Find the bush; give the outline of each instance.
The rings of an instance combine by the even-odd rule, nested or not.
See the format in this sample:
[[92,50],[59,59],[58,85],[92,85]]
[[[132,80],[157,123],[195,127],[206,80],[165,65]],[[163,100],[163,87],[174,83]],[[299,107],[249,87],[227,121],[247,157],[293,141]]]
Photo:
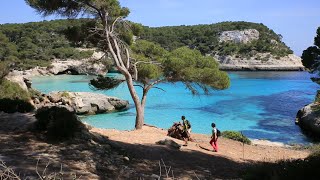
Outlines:
[[242,133],[235,131],[223,131],[222,134],[223,137],[234,140],[245,143],[245,144],[249,144],[250,146],[251,142],[246,136],[245,137]]
[[0,111],[3,111],[7,113],[22,112],[20,113],[30,112],[34,110],[34,106],[29,102],[31,98],[30,97],[29,92],[28,92],[24,90],[16,83],[14,83],[4,79],[0,84]]
[[21,88],[17,83],[11,82],[7,80],[3,80],[0,84],[0,99],[2,99],[6,98],[16,100],[14,99],[19,99],[27,101],[30,100],[30,96],[28,92]]
[[74,136],[76,132],[80,131],[81,123],[75,113],[68,110],[67,108],[63,107],[58,107],[52,106],[54,107],[44,107],[40,109],[36,112],[36,116],[37,120],[35,125],[37,130],[41,132],[45,132],[45,133],[47,137],[48,138],[52,140],[61,140],[68,139]]

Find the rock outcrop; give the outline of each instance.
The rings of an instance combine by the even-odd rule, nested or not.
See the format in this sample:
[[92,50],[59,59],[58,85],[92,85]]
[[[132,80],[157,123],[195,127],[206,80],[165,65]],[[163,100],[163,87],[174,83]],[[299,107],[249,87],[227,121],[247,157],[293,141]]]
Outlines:
[[57,59],[53,61],[49,67],[37,67],[27,70],[22,71],[14,70],[9,73],[5,78],[11,81],[19,84],[23,89],[28,90],[27,84],[31,82],[29,79],[34,76],[45,76],[63,74],[89,75],[105,75],[108,70],[104,64],[98,61],[105,55],[101,52],[94,52],[91,58],[87,59],[77,60],[67,59],[69,60],[61,60]]
[[123,110],[128,108],[129,103],[128,101],[119,99],[115,97],[112,97],[101,94],[86,92],[69,92],[63,91],[65,92],[54,92],[50,93],[40,100],[34,100],[36,107],[39,108],[46,106],[62,105],[67,106],[73,109],[78,114],[92,114],[105,113],[119,110]]
[[320,139],[320,105],[315,103],[314,103],[307,105],[298,111],[296,118],[296,124],[300,126],[306,133],[306,134],[316,138]]
[[293,54],[288,55],[283,57],[275,57],[273,56],[269,53],[258,53],[258,54],[252,57],[248,58],[244,58],[237,56],[221,56],[215,55],[215,57],[218,61],[220,65],[220,69],[223,70],[250,70],[254,71],[258,70],[271,71],[299,71],[304,70],[304,66],[302,65],[301,58]]
[[155,143],[159,145],[164,145],[171,148],[176,149],[180,149],[181,147],[181,145],[180,145],[174,141],[170,139],[167,139],[166,137],[166,139],[158,141],[158,142]]
[[184,140],[185,137],[188,141],[193,141],[191,137],[189,136],[187,137],[185,132],[184,134],[183,126],[179,121],[178,123],[174,123],[168,130],[168,134],[167,135],[174,138],[182,140]]
[[245,44],[253,41],[254,40],[258,40],[259,38],[260,32],[255,29],[244,29],[246,30],[238,31],[240,30],[230,31],[224,31],[220,34],[219,38],[219,42],[230,42],[239,43],[243,43]]
[[[218,61],[220,65],[220,70],[236,70],[234,71],[243,70],[250,70],[254,71],[258,70],[269,71],[296,71],[303,70],[304,66],[302,65],[301,58],[293,54],[288,55],[283,57],[277,57],[269,53],[258,53],[254,55],[249,55],[245,57],[241,57],[241,55],[225,56],[213,55]],[[233,31],[222,31],[219,37],[219,42],[229,42],[246,44],[259,39],[260,33],[255,29],[247,29],[240,31],[239,30]],[[271,38],[271,43],[275,44],[279,43],[275,40]]]
[[78,75],[79,74],[83,74],[88,75],[86,74],[93,75],[105,75],[107,71],[107,70],[104,64],[90,60],[68,60],[64,61],[60,60],[57,60],[53,61],[50,68],[48,69],[49,73],[56,75],[57,74],[74,74]]

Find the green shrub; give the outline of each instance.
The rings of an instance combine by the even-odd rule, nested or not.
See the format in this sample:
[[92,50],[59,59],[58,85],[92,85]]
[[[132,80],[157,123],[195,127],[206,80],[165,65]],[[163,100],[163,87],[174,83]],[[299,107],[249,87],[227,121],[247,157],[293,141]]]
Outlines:
[[89,50],[83,51],[79,51],[75,50],[75,53],[70,57],[73,59],[86,59],[92,57],[92,56],[94,52],[95,51]]
[[251,142],[246,136],[245,136],[239,132],[235,131],[223,131],[222,134],[223,137],[234,140],[242,142],[246,144],[249,144],[250,146]]
[[76,132],[78,132],[81,126],[81,123],[75,113],[70,111],[64,107],[58,107],[52,106],[54,107],[46,107],[42,108],[37,111],[35,117],[36,115],[37,120],[35,125],[37,130],[41,132],[45,132],[45,134],[49,139],[54,140],[61,140],[68,139],[74,136]]
[[3,80],[0,84],[0,111],[3,111],[8,113],[21,112],[23,113],[32,111],[34,109],[33,105],[29,102],[31,98],[29,92],[26,91],[21,88],[17,83],[11,82],[7,80]]
[[48,61],[42,60],[38,60],[24,59],[26,60],[21,60],[15,61],[15,64],[13,68],[15,69],[22,70],[26,70],[34,68],[38,66],[39,67],[46,67],[50,65],[51,63],[51,61],[47,60]]
[[63,91],[61,95],[61,97],[69,98],[70,96],[69,92],[65,91]]
[[3,80],[0,84],[0,99],[2,99],[6,98],[14,100],[17,99],[28,101],[31,99],[29,93],[20,87],[17,83],[11,82],[7,80]]

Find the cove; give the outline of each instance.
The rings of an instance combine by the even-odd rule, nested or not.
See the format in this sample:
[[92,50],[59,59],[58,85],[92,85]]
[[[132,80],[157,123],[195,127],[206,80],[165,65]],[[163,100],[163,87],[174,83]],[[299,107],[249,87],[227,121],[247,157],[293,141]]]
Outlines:
[[[201,94],[198,96],[194,96],[186,89],[182,83],[170,84],[172,83],[164,83],[157,86],[166,91],[157,89],[153,89],[148,93],[145,115],[145,123],[167,129],[175,122],[179,121],[181,116],[185,115],[192,125],[192,132],[196,133],[209,134],[211,133],[210,123],[215,122],[221,131],[230,130],[240,131],[251,139],[264,139],[277,142],[282,142],[287,144],[294,143],[309,143],[308,139],[302,134],[299,127],[294,124],[294,122],[297,111],[305,105],[311,103],[315,96],[318,85],[310,81],[310,75],[306,72],[261,72],[228,72],[231,79],[231,86],[229,89],[220,91],[212,91],[209,95]],[[134,128],[135,114],[134,104],[130,96],[125,82],[115,89],[107,91],[95,91],[89,87],[88,83],[92,76],[74,75],[61,75],[57,76],[52,76],[34,77],[32,80],[34,88],[44,93],[55,91],[68,91],[91,92],[102,93],[110,96],[114,96],[130,101],[130,107],[127,111],[81,117],[83,121],[93,126],[100,128],[126,130],[130,130]],[[108,74],[112,76],[117,74]]]

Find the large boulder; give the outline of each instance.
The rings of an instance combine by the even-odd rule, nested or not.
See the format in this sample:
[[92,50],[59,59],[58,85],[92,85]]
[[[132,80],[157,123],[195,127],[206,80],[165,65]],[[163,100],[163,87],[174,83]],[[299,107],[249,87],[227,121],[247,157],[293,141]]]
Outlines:
[[[101,94],[86,92],[69,92],[63,91],[65,92],[55,92],[49,93],[48,98],[51,102],[52,103],[65,105],[70,107],[74,109],[77,114],[92,114],[103,113],[121,110],[128,108],[129,103],[128,101],[119,99],[119,98],[108,96]],[[42,106],[44,105],[39,105]]]
[[182,140],[184,140],[184,138],[187,138],[188,141],[192,141],[191,137],[189,136],[190,137],[186,137],[186,136],[183,129],[183,125],[179,122],[178,123],[174,123],[168,130],[168,134],[167,135],[174,138]]
[[314,103],[307,105],[298,111],[296,118],[296,124],[297,124],[303,129],[306,134],[318,139],[320,138],[320,104]]

